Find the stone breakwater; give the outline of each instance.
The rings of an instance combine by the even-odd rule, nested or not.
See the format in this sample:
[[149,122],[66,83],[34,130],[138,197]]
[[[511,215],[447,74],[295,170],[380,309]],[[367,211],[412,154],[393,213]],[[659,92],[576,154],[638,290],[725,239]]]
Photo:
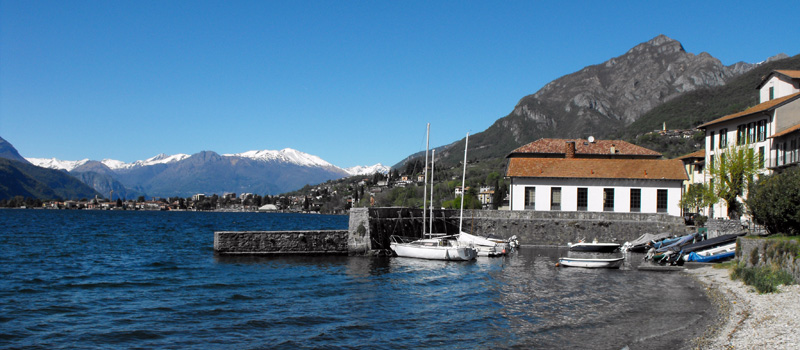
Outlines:
[[800,349],[800,334],[796,330],[800,328],[800,285],[779,286],[780,293],[759,294],[751,287],[740,281],[730,280],[728,269],[715,269],[708,266],[696,269],[690,269],[686,272],[693,276],[707,288],[708,295],[717,306],[722,316],[717,325],[703,336],[695,340],[695,348],[701,349]]
[[214,250],[219,254],[347,254],[348,230],[323,230],[321,231],[242,231],[238,232],[228,231],[214,232]]
[[[645,233],[670,232],[676,234],[684,234],[689,229],[684,223],[682,218],[661,214],[623,213],[567,212],[510,211],[487,210],[465,210],[462,227],[463,231],[483,235],[492,235],[503,238],[517,236],[520,243],[524,245],[544,245],[563,246],[570,242],[576,242],[581,239],[623,243],[634,239]],[[349,246],[352,254],[367,254],[372,251],[389,249],[389,236],[395,235],[418,237],[422,234],[423,214],[420,209],[396,208],[355,208],[350,211],[350,231]],[[449,234],[457,234],[459,230],[460,212],[456,210],[433,210],[433,232]]]

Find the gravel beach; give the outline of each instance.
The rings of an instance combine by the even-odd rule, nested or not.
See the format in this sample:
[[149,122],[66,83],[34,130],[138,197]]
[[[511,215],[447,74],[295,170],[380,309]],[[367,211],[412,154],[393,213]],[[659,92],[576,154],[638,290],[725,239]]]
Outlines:
[[758,294],[753,287],[747,286],[743,282],[732,280],[727,269],[715,269],[709,266],[685,270],[704,285],[709,296],[719,309],[720,320],[695,341],[694,349],[800,349],[800,285],[779,286],[780,293],[766,294]]

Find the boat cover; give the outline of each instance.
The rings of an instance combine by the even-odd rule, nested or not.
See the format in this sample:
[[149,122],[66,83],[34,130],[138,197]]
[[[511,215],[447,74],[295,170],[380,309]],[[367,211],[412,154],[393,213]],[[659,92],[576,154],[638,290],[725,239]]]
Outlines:
[[707,249],[722,245],[728,244],[736,241],[736,239],[741,235],[735,234],[728,234],[691,244],[682,247],[682,254],[688,254],[693,252]]
[[700,255],[695,252],[692,252],[687,256],[686,261],[701,262],[712,262],[721,260],[734,257],[736,252],[726,252],[718,254],[708,256],[704,256]]

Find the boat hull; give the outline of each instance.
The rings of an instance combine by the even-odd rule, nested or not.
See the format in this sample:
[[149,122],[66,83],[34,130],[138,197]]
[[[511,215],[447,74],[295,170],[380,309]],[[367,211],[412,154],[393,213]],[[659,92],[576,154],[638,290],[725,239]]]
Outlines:
[[594,268],[620,268],[624,261],[624,258],[599,259],[583,258],[560,258],[559,261],[560,266],[571,267]]
[[422,259],[434,260],[457,261],[466,261],[473,260],[477,257],[478,253],[475,249],[468,247],[429,246],[424,246],[411,243],[392,243],[390,246],[397,256]]

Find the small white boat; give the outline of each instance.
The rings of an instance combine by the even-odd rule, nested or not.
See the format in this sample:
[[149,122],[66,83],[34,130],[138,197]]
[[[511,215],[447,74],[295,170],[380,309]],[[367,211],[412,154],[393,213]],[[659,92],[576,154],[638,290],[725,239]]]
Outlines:
[[476,236],[462,231],[458,236],[458,241],[474,247],[478,252],[478,256],[486,256],[490,257],[503,256],[509,253],[513,247],[517,244],[516,235],[507,240],[503,240],[494,238]]
[[396,236],[392,236],[390,245],[392,250],[400,257],[406,257],[435,260],[464,261],[474,260],[478,254],[477,250],[461,243],[452,236],[421,239],[410,241],[405,241],[402,237]]
[[618,268],[622,265],[624,261],[624,257],[603,259],[604,258],[570,258],[564,257],[559,259],[559,265],[569,267],[597,268]]

